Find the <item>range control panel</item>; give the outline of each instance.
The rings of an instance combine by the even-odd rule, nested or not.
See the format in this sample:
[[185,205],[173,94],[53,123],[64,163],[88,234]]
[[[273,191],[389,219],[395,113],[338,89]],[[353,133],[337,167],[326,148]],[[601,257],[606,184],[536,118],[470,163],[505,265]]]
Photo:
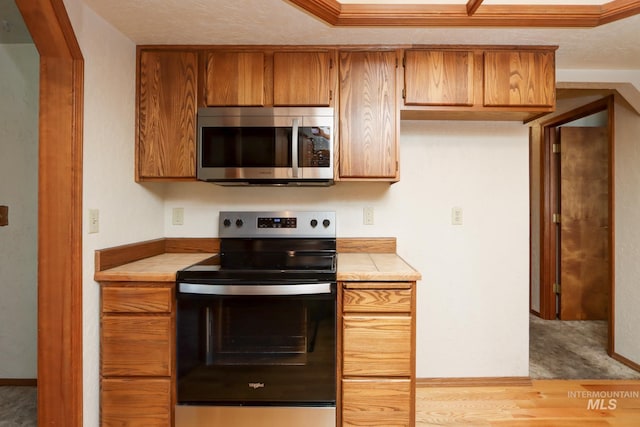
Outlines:
[[221,211],[219,219],[219,238],[248,238],[265,237],[284,238],[288,237],[301,238],[336,238],[336,214],[332,211],[282,211],[264,212],[242,211]]

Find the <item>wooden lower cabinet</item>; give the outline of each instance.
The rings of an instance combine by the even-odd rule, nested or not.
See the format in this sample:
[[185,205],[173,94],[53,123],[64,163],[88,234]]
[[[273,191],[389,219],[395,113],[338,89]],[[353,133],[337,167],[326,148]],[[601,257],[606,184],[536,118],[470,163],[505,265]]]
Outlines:
[[171,380],[167,378],[144,379],[140,378],[103,378],[101,386],[101,423],[102,427],[121,426],[133,426],[148,427],[153,426],[164,427],[172,425],[171,394]]
[[368,426],[403,427],[412,426],[411,421],[415,418],[412,414],[413,407],[412,402],[412,381],[408,379],[343,379],[342,384],[342,426]]
[[415,427],[415,282],[341,282],[340,287],[340,332],[339,344],[341,360],[340,373],[339,426],[352,426]]
[[154,283],[109,282],[101,285],[101,409],[100,422],[103,427],[127,427],[146,426],[169,427],[173,425],[173,398],[175,340],[174,336],[175,320],[173,293],[174,284]]

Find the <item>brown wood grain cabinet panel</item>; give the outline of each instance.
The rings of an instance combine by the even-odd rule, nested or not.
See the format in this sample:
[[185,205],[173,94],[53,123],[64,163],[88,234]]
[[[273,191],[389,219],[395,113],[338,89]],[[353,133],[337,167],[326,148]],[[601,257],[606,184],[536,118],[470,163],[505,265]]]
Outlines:
[[138,378],[126,379],[119,378],[117,379],[103,379],[101,385],[101,427],[108,427],[124,426],[133,427],[147,427],[151,426],[168,427],[172,426],[171,395],[171,381],[167,379],[142,379]]
[[197,72],[198,58],[196,52],[160,51],[140,51],[138,107],[137,172],[137,180],[160,178],[195,178],[195,128],[197,97]]
[[408,289],[344,289],[343,294],[343,310],[345,313],[350,312],[402,312],[411,313],[412,291],[409,287]]
[[102,334],[101,351],[102,373],[103,377],[114,376],[171,376],[172,370],[172,356],[173,336],[170,316],[135,316],[131,315],[109,316],[104,315],[102,319]]
[[412,394],[411,389],[412,385],[410,379],[395,380],[383,379],[361,380],[344,379],[342,383],[342,398],[343,402],[342,419],[342,426],[376,426],[393,427],[398,426],[406,427],[414,425],[414,415],[412,411]]
[[396,72],[398,60],[396,51],[344,51],[340,53],[339,68],[339,118],[340,145],[339,154],[339,178],[375,178],[393,181],[397,180],[398,171],[397,142],[398,135],[397,84]]
[[172,310],[173,287],[165,287],[155,286],[153,287],[102,287],[102,309],[103,313],[165,313],[170,314]]
[[405,55],[405,105],[432,105],[455,106],[471,106],[474,101],[474,55],[472,51],[420,50],[406,50]]
[[411,362],[412,342],[412,322],[409,316],[344,315],[343,322],[343,376],[410,376],[412,372]]
[[283,52],[273,52],[273,72],[274,76],[273,85],[274,92],[273,97],[275,106],[289,106],[293,105],[304,106],[329,106],[331,102],[331,84],[332,64],[331,52],[325,51],[303,52]]
[[487,51],[484,55],[484,106],[499,106],[528,107],[544,106],[551,107],[555,106],[555,52],[530,51],[521,50],[519,51]]
[[206,105],[211,106],[265,106],[264,90],[265,84],[265,53],[258,51],[212,51],[207,54],[206,77]]

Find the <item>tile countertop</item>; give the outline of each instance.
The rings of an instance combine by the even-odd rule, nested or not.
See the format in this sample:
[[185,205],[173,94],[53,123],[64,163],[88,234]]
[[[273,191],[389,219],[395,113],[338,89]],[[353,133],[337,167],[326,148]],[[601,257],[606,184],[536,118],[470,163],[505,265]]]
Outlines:
[[[338,264],[337,279],[341,281],[413,281],[421,279],[421,275],[396,254],[390,253],[340,253],[338,257]],[[120,281],[139,282],[143,281],[154,282],[175,282],[176,271],[214,255],[210,253],[164,253],[95,273],[94,278],[98,282]]]

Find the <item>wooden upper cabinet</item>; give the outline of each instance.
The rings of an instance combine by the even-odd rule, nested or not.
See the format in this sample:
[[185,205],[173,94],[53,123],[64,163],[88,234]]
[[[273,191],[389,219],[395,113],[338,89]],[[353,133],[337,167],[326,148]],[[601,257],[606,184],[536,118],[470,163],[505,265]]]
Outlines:
[[404,62],[405,82],[405,105],[431,105],[454,106],[469,106],[473,104],[474,86],[474,55],[472,51],[420,50],[406,50]]
[[205,101],[207,106],[265,106],[264,90],[265,84],[265,74],[264,70],[265,58],[264,52],[244,51],[213,51],[206,54],[206,78]]
[[139,75],[137,153],[136,180],[163,178],[195,178],[195,125],[197,102],[197,72],[198,58],[195,52],[149,50],[140,52]]
[[547,51],[519,51],[486,51],[484,55],[484,106],[541,107],[555,107],[555,53]]
[[275,106],[330,106],[332,98],[332,82],[336,80],[331,78],[334,71],[332,53],[328,51],[296,52],[282,51],[284,52],[274,52],[273,59],[273,102]]
[[396,181],[398,176],[398,136],[399,123],[397,103],[397,74],[398,54],[394,51],[344,51],[340,53],[339,74],[339,133],[340,137],[339,160],[339,178],[374,179]]

